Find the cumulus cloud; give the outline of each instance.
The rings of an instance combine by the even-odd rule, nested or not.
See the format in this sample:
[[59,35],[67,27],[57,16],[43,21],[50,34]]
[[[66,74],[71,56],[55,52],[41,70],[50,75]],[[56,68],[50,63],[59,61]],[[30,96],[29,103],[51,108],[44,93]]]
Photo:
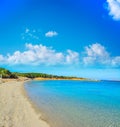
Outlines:
[[88,55],[84,57],[83,60],[85,64],[98,63],[108,63],[109,58],[109,54],[106,50],[105,47],[98,43],[96,43],[85,47],[85,54]]
[[12,55],[8,54],[9,55],[2,57],[4,56],[0,55],[0,62],[2,63],[4,60],[6,64],[13,65],[19,64],[28,65],[50,65],[63,64],[61,65],[66,64],[70,64],[75,63],[75,65],[78,60],[79,62],[79,57],[78,53],[71,50],[66,51],[65,53],[59,52],[58,52],[51,47],[47,47],[40,44],[41,45],[37,45],[27,44],[26,45],[27,50],[22,52],[18,51],[15,51]]
[[109,53],[106,49],[105,47],[98,43],[96,43],[85,47],[85,56],[83,58],[83,62],[87,65],[95,64],[99,64],[109,66],[119,66],[120,64],[120,56],[112,57],[111,57]]
[[119,67],[120,65],[120,56],[118,56],[112,57],[109,53],[104,46],[99,43],[95,43],[87,46],[85,48],[83,56],[81,51],[80,53],[70,50],[71,49],[64,51],[66,52],[59,52],[52,48],[53,47],[48,47],[41,44],[37,45],[29,44],[31,43],[26,43],[25,48],[26,46],[26,50],[22,52],[20,51],[16,51],[12,54],[8,54],[4,56],[5,55],[0,54],[0,64],[13,65],[31,65],[36,66],[43,65],[47,66],[62,65],[98,65],[102,65],[103,67],[107,66],[112,67]]
[[112,16],[113,19],[116,20],[120,20],[120,0],[107,0],[108,7],[109,15]]
[[113,66],[116,66],[116,63],[119,67],[120,63],[120,56],[117,56],[113,58],[111,62]]
[[79,63],[79,53],[76,52],[71,50],[67,50],[68,55],[66,57],[66,63],[71,63],[69,64],[74,63]]
[[48,37],[53,37],[58,35],[59,34],[55,31],[47,31],[49,32],[45,33],[45,36]]

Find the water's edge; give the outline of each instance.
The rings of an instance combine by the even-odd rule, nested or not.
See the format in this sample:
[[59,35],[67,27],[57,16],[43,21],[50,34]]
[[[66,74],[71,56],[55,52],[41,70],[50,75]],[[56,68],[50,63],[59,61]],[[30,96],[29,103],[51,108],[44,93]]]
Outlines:
[[37,106],[32,100],[28,94],[27,90],[25,89],[25,85],[29,85],[26,83],[31,82],[32,82],[32,80],[30,81],[25,81],[23,84],[23,88],[22,86],[23,91],[22,89],[23,94],[27,99],[29,102],[31,106],[34,110],[37,115],[38,115],[40,120],[42,120],[50,126],[48,127],[52,127],[46,118],[43,111],[41,111],[40,107]]
[[[33,81],[26,83],[27,84],[23,86],[29,99],[36,111],[36,112],[41,114],[40,118],[47,122],[48,123],[53,127],[63,127],[63,125],[66,127],[96,127],[101,127],[102,125],[106,127],[112,126],[113,127],[120,127],[119,117],[120,115],[120,104],[117,103],[120,99],[120,86],[118,82],[117,84],[110,82],[97,82],[91,83],[93,82],[62,81]],[[68,123],[65,122],[67,119]],[[74,120],[74,122],[72,121],[70,120]],[[92,121],[94,121],[94,125],[93,123]],[[80,125],[78,124],[81,123]]]

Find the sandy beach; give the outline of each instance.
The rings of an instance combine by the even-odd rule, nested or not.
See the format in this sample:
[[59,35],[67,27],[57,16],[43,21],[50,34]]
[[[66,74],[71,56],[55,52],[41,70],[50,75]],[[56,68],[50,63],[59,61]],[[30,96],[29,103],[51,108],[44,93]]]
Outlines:
[[8,81],[10,82],[1,83],[0,86],[0,127],[49,127],[49,125],[39,117],[42,115],[36,113],[34,108],[32,106],[30,102],[24,92],[23,85],[24,82],[20,81]]

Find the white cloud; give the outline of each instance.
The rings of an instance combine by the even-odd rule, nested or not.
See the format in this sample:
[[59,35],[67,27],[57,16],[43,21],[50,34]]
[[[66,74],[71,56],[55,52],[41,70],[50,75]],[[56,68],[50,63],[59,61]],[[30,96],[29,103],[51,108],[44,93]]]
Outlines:
[[120,0],[107,0],[108,8],[110,17],[111,15],[113,19],[116,20],[120,20]]
[[120,64],[120,56],[117,56],[113,58],[111,62],[113,66],[117,66],[115,65],[119,66]]
[[11,55],[8,55],[6,61],[7,63],[11,65],[20,64],[31,64],[29,63],[34,64],[35,60],[35,56],[34,52],[33,52],[29,50],[24,52],[17,51],[13,53],[15,54]]
[[105,47],[98,43],[96,43],[91,45],[90,45],[86,47],[85,48],[85,54],[86,54],[83,58],[83,62],[87,65],[95,64],[99,64],[109,66],[119,66],[120,64],[120,56],[112,57],[110,55],[106,49],[105,48]]
[[0,55],[0,61],[2,64],[3,60],[4,60],[6,64],[13,65],[19,64],[28,65],[42,65],[40,64],[47,65],[55,65],[60,64],[65,65],[63,64],[68,64],[77,63],[75,62],[79,61],[79,57],[78,53],[73,51],[69,50],[65,53],[55,51],[52,47],[47,47],[40,44],[41,45],[37,45],[27,44],[26,45],[27,50],[22,52],[18,51],[15,51],[12,55],[8,54],[9,55],[2,57],[4,56]]
[[85,57],[83,57],[83,61],[85,64],[86,65],[93,64],[96,59],[97,58],[87,56]]
[[85,64],[89,64],[97,62],[100,63],[108,63],[109,55],[110,54],[106,51],[105,47],[98,43],[97,43],[90,45],[86,47],[85,48],[85,52],[87,56],[84,57],[83,60]]
[[68,55],[66,57],[66,63],[71,63],[69,64],[75,63],[75,64],[79,63],[79,53],[76,52],[71,50],[67,50]]
[[[35,65],[33,66],[44,65],[48,66],[51,65],[76,65],[74,64],[81,65],[83,64],[88,65],[102,65],[103,67],[107,66],[108,67],[120,67],[120,56],[118,56],[112,57],[108,52],[105,47],[98,43],[96,43],[85,47],[85,50],[83,56],[81,56],[79,55],[83,53],[79,53],[71,50],[66,50],[66,52],[58,52],[51,47],[48,47],[41,44],[40,45],[26,44],[26,50],[22,52],[20,51],[16,51],[12,54],[9,54],[5,56],[1,54],[0,55],[0,64],[13,65]],[[80,60],[81,58],[81,62]]]
[[55,31],[47,31],[49,32],[45,33],[45,36],[48,37],[53,37],[58,35],[59,34]]
[[89,56],[95,56],[108,57],[109,55],[105,48],[105,47],[98,43],[97,43],[90,45],[86,47],[85,48],[88,55]]

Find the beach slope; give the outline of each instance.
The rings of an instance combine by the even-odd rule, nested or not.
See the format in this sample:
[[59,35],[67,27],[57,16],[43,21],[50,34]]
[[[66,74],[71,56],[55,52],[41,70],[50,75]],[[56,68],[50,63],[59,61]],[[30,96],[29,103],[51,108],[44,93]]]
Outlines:
[[24,93],[23,86],[23,82],[11,81],[13,82],[8,82],[0,84],[0,127],[49,127],[49,126],[46,122],[39,118],[41,117],[36,113],[31,104],[27,98]]

